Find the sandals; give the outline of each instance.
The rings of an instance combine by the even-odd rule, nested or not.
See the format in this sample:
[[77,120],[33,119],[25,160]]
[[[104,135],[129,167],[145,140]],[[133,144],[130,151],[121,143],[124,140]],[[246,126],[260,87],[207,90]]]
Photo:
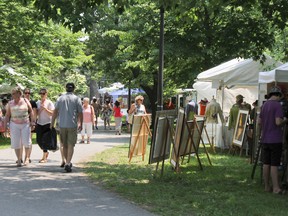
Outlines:
[[43,159],[39,160],[39,163],[46,163],[47,161],[47,159]]

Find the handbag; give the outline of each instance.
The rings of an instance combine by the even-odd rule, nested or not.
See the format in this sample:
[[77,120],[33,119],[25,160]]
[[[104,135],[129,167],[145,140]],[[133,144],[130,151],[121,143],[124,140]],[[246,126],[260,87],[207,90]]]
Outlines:
[[53,150],[57,150],[57,133],[55,128],[54,127],[48,130],[43,133],[41,143],[42,149]]

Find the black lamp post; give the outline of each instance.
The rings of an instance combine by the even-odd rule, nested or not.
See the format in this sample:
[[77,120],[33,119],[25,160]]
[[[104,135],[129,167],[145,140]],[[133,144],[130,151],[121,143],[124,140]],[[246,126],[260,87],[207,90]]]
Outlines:
[[160,38],[159,57],[159,68],[158,77],[157,96],[157,110],[163,110],[163,77],[164,59],[164,8],[165,7],[161,6],[160,11]]

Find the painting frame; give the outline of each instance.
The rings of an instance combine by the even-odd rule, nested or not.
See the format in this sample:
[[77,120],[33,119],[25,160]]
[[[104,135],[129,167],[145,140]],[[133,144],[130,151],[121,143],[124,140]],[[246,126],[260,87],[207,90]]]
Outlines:
[[245,133],[247,125],[247,123],[249,115],[249,110],[239,110],[238,114],[235,128],[233,136],[233,144],[237,146],[242,147],[244,138],[245,137]]
[[176,110],[165,110],[161,111],[157,111],[156,114],[154,127],[153,134],[151,141],[150,155],[149,160],[149,164],[150,164],[162,161],[166,159],[169,159],[171,152],[171,144],[174,143],[174,138],[175,134],[174,123],[177,117],[177,113]]

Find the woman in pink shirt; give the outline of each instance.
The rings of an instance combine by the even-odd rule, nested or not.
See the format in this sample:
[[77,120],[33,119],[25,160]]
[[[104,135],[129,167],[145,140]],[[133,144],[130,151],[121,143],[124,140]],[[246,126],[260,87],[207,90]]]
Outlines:
[[94,116],[95,116],[93,107],[90,105],[89,104],[89,98],[87,97],[86,96],[83,100],[83,125],[81,133],[82,138],[80,142],[81,143],[85,143],[84,137],[86,132],[87,136],[87,144],[90,144],[90,138],[92,134],[93,128],[93,127],[95,124]]
[[113,108],[113,112],[115,123],[116,136],[117,134],[121,135],[122,118],[122,116],[123,116],[121,112],[120,103],[116,100],[114,104],[115,106]]
[[[17,166],[20,167],[22,166],[22,148],[24,145],[26,153],[28,152],[32,143],[31,140],[31,127],[35,127],[34,117],[32,108],[30,102],[26,99],[21,97],[22,93],[20,87],[17,87],[12,90],[11,94],[13,99],[7,104],[7,110],[4,125],[4,129],[6,130],[8,121],[10,126],[11,142],[11,148],[15,150],[15,153],[17,157]],[[25,165],[29,164],[29,158],[25,158]],[[32,121],[29,120],[29,116]]]

